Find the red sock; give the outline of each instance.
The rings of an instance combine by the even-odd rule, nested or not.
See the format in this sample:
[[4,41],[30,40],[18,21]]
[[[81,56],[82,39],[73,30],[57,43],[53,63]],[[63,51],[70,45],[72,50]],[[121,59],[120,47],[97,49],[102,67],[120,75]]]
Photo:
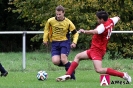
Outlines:
[[66,71],[66,75],[71,75],[74,71],[78,65],[78,63],[74,61],[73,61],[70,66],[67,72]]
[[112,75],[113,76],[117,76],[123,78],[124,74],[125,73],[114,70],[110,68],[107,68],[107,70],[106,74]]

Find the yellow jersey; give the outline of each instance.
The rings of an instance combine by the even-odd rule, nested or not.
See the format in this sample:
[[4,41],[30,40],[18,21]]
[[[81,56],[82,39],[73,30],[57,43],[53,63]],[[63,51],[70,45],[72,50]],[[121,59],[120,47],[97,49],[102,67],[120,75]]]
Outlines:
[[45,25],[44,30],[43,41],[46,42],[48,41],[48,37],[52,43],[52,41],[63,41],[68,40],[68,37],[70,37],[69,33],[71,32],[73,35],[73,43],[77,44],[78,37],[79,35],[76,30],[76,28],[72,22],[67,18],[63,19],[65,20],[60,21],[56,20],[56,17],[51,17],[53,18],[49,18]]

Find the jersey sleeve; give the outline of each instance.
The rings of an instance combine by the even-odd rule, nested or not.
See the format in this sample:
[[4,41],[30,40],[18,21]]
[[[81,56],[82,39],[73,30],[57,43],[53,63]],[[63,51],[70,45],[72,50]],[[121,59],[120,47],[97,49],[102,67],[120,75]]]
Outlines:
[[70,23],[69,27],[70,25],[69,30],[72,31],[76,29],[76,28],[74,24],[69,20],[69,25]]
[[95,30],[99,31],[98,32],[98,34],[100,34],[104,32],[105,28],[103,24],[99,24],[101,25],[97,26]]
[[114,18],[109,18],[113,21],[114,25],[118,22],[119,18],[120,17],[112,17]]
[[77,44],[78,39],[79,35],[80,34],[76,33],[73,35],[73,43]]
[[48,20],[45,25],[44,29],[43,42],[47,42],[48,40],[49,31],[50,29],[49,30],[50,26],[49,20]]
[[69,20],[69,25],[70,23],[69,28],[69,29],[72,33],[72,31],[75,31],[75,33],[73,33],[73,43],[77,44],[78,39],[79,35],[77,32],[75,25]]

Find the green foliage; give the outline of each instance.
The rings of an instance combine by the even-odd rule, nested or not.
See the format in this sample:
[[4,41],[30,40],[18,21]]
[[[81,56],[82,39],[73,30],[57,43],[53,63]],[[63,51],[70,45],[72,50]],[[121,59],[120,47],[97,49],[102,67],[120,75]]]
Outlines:
[[[96,11],[104,9],[105,10],[109,13],[110,17],[117,16],[121,17],[121,21],[116,25],[114,30],[121,31],[131,31],[133,27],[133,15],[132,17],[133,11],[133,1],[131,0],[14,0],[14,2],[13,3],[16,8],[11,10],[15,13],[16,12],[20,14],[18,18],[20,19],[24,19],[26,22],[30,22],[36,24],[34,25],[39,25],[41,26],[40,29],[36,29],[39,30],[43,30],[43,28],[47,19],[53,16],[55,16],[55,7],[58,5],[63,5],[66,9],[66,17],[68,17],[76,26],[78,31],[80,27],[81,28],[88,29],[86,30],[94,29],[96,25],[96,20],[95,13]],[[132,57],[132,49],[133,41],[132,43],[133,38],[132,34],[113,34],[110,40],[108,47],[108,49],[111,53],[112,54],[115,52],[123,54],[121,55],[127,57]],[[91,40],[91,36],[80,35],[80,37],[78,43],[78,48],[85,49],[88,47],[89,47]],[[40,40],[42,35],[38,35],[36,36],[35,36],[31,39],[34,43],[34,41],[38,41]],[[34,27],[33,30],[36,30]]]

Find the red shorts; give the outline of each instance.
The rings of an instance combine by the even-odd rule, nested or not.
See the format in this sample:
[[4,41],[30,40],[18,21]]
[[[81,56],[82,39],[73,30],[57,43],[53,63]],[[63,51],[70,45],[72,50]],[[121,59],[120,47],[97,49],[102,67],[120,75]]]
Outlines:
[[106,51],[100,49],[95,47],[96,48],[91,48],[87,50],[86,49],[88,57],[92,60],[102,60],[103,57]]

